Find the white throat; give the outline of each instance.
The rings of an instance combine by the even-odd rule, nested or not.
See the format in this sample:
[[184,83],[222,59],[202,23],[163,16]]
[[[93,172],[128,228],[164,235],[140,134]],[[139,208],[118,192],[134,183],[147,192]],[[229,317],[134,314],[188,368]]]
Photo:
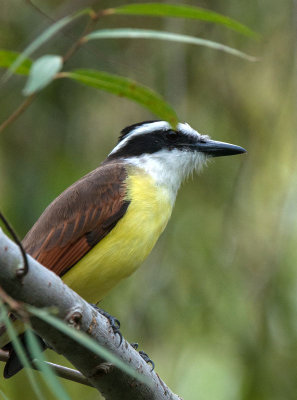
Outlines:
[[173,205],[179,188],[184,179],[195,170],[197,171],[201,170],[207,159],[207,158],[203,153],[174,150],[169,151],[167,150],[162,150],[152,154],[145,154],[135,157],[129,157],[125,159],[126,162],[142,169],[152,177],[157,186],[161,186],[167,189],[171,198]]

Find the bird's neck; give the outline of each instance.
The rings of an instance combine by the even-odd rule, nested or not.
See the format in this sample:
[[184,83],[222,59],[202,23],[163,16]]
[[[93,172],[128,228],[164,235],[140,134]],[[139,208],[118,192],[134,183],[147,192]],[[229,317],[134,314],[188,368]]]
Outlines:
[[146,155],[146,154],[139,157],[130,157],[125,160],[127,164],[143,172],[151,177],[154,183],[157,187],[161,187],[167,191],[171,201],[172,205],[174,204],[178,190],[182,181],[183,177],[180,172],[176,173],[176,169],[166,163],[166,166],[162,160],[156,155]]

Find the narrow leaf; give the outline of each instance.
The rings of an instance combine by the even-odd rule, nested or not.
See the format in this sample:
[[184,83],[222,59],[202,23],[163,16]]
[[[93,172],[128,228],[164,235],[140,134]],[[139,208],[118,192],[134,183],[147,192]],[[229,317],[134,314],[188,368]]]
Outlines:
[[0,394],[3,399],[4,400],[10,400],[8,398],[2,390],[0,388]]
[[32,370],[30,367],[30,363],[22,345],[10,320],[8,317],[8,313],[6,308],[1,301],[0,306],[0,321],[4,323],[6,327],[9,336],[12,342],[15,351],[19,359],[24,367],[30,383],[31,383],[32,387],[36,394],[38,399],[44,400],[44,397]]
[[35,92],[40,90],[49,84],[53,80],[55,76],[61,69],[63,65],[62,57],[55,55],[45,55],[36,60],[31,67],[29,77],[22,93],[27,96],[32,94]]
[[178,121],[176,113],[170,105],[159,95],[149,88],[140,84],[133,80],[123,77],[99,71],[81,69],[79,70],[75,70],[71,72],[64,72],[60,74],[60,76],[72,79],[82,84],[106,91],[114,94],[128,98],[140,104],[163,119],[168,121],[172,126],[176,126]]
[[16,70],[23,62],[27,58],[40,47],[68,24],[77,18],[81,16],[86,14],[90,14],[93,12],[89,7],[80,11],[69,16],[63,18],[56,22],[48,28],[39,36],[25,48],[25,49],[17,58],[10,67],[6,74],[2,78],[3,81],[7,80]]
[[166,17],[187,18],[201,20],[222,25],[237,32],[247,36],[256,36],[258,35],[249,28],[233,19],[218,13],[202,8],[194,6],[157,3],[146,3],[144,4],[130,4],[108,9],[104,11],[105,15],[115,14],[130,15],[153,16],[158,17]]
[[223,51],[232,55],[240,57],[250,61],[256,61],[256,58],[248,55],[240,51],[225,45],[212,41],[200,38],[193,37],[191,36],[161,31],[140,29],[128,28],[123,28],[121,29],[116,29],[98,30],[93,32],[85,37],[85,40],[104,39],[127,38],[131,39],[131,38],[154,39],[178,42],[180,42],[208,47],[214,49]]
[[[8,50],[0,49],[0,67],[7,68],[9,68],[15,61],[18,57],[19,57],[20,53]],[[14,73],[22,75],[28,75],[32,63],[31,59],[25,58],[22,63],[14,72]]]
[[31,354],[34,358],[34,362],[39,369],[42,373],[42,377],[49,388],[53,393],[59,400],[70,400],[69,396],[66,392],[52,369],[45,361],[46,361],[39,344],[29,325],[27,323],[26,328],[25,335],[29,349]]
[[50,314],[45,310],[39,309],[32,306],[27,306],[28,311],[32,314],[46,322],[65,334],[74,340],[78,343],[85,347],[99,356],[110,362],[117,367],[136,379],[144,383],[149,384],[147,378],[136,371],[113,354],[109,351],[100,345],[86,334],[84,332],[78,331],[68,326],[64,322]]

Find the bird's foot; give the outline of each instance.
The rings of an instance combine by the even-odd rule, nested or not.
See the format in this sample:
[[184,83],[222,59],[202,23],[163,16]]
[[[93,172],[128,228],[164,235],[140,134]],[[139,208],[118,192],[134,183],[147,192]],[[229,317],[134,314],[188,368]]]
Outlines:
[[93,304],[91,304],[92,307],[96,309],[99,313],[107,318],[115,335],[118,334],[120,339],[119,347],[121,345],[123,337],[120,331],[120,323],[118,319],[113,316],[112,317],[109,313]]
[[[151,371],[153,371],[155,367],[155,363],[151,360],[147,353],[146,353],[143,351],[138,351],[140,355],[144,360],[146,363],[151,364],[152,368]],[[139,346],[138,343],[131,343],[130,345],[136,350],[137,350]]]

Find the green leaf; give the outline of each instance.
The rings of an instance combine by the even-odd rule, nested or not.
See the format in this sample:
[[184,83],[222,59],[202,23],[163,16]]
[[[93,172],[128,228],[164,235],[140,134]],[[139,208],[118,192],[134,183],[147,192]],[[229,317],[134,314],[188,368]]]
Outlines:
[[246,26],[228,17],[212,11],[195,6],[154,3],[146,3],[144,4],[130,4],[104,10],[105,15],[115,14],[130,15],[152,16],[161,17],[168,17],[185,18],[196,19],[222,25],[237,32],[247,36],[256,37],[258,35]]
[[133,80],[123,77],[99,71],[81,69],[68,72],[64,72],[60,74],[63,77],[69,78],[85,85],[99,89],[121,96],[128,98],[142,105],[157,115],[162,119],[167,120],[174,128],[178,121],[176,113],[170,105],[160,96],[149,88],[140,84]]
[[24,367],[30,383],[31,383],[32,387],[36,394],[38,399],[44,400],[44,397],[32,370],[30,367],[30,363],[18,336],[13,326],[13,325],[8,317],[8,311],[1,301],[0,304],[0,321],[4,323],[6,327],[9,336],[12,342],[15,351],[19,359]]
[[34,364],[39,368],[42,373],[42,376],[45,382],[56,397],[60,400],[70,400],[70,398],[57,378],[54,372],[51,368],[45,361],[46,361],[36,337],[32,331],[30,326],[26,323],[26,328],[25,335],[30,353],[34,359]]
[[110,362],[115,366],[122,370],[139,381],[144,383],[149,384],[148,378],[142,375],[126,364],[108,350],[98,344],[95,340],[91,338],[85,333],[74,329],[67,325],[62,321],[52,315],[50,315],[48,311],[41,309],[36,308],[28,305],[27,308],[30,313],[46,322],[65,334],[74,340],[78,343],[85,347],[99,356]]
[[2,390],[0,388],[0,394],[3,399],[4,400],[10,400],[8,398]]
[[[18,57],[19,57],[20,53],[8,50],[0,49],[0,67],[7,68],[9,68],[15,61]],[[31,60],[27,58],[25,58],[22,63],[14,72],[17,74],[24,75],[28,75],[32,64]]]
[[32,94],[35,92],[40,90],[46,86],[54,79],[56,75],[61,69],[63,65],[62,57],[55,55],[45,55],[36,60],[31,67],[29,77],[22,93],[27,96]]
[[17,69],[21,64],[22,66],[23,61],[27,58],[40,47],[68,24],[77,18],[81,16],[86,14],[90,14],[93,12],[89,7],[80,11],[69,16],[67,16],[56,22],[48,28],[39,36],[25,48],[25,49],[10,66],[9,70],[2,78],[3,81],[6,81]]
[[212,41],[200,38],[196,38],[191,36],[161,31],[129,28],[124,28],[120,29],[115,29],[99,30],[95,31],[88,35],[84,38],[85,40],[104,39],[127,38],[131,39],[131,38],[154,39],[171,41],[204,46],[214,49],[223,51],[232,55],[240,57],[250,61],[256,61],[256,58],[248,55],[240,51],[225,45]]

